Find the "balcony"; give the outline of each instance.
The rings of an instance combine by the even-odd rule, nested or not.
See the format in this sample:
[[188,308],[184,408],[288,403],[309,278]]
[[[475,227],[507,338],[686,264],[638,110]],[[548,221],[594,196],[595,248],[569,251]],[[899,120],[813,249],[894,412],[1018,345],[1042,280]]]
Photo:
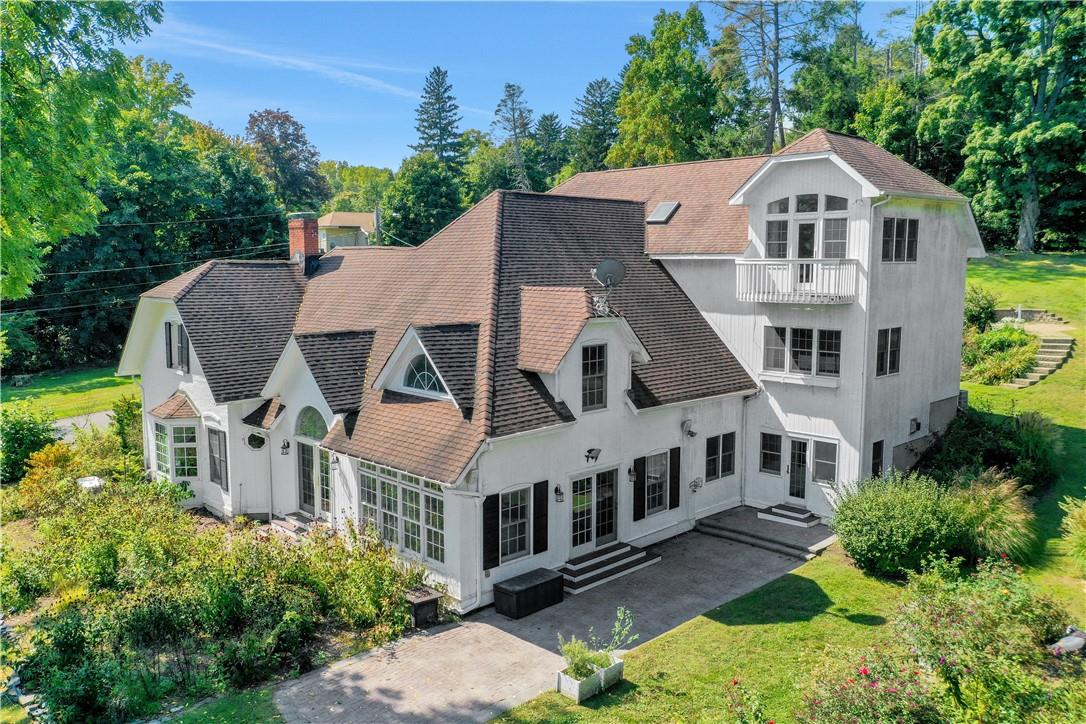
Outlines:
[[854,302],[856,297],[858,268],[856,259],[740,259],[736,261],[737,273],[737,301],[800,304],[846,304]]

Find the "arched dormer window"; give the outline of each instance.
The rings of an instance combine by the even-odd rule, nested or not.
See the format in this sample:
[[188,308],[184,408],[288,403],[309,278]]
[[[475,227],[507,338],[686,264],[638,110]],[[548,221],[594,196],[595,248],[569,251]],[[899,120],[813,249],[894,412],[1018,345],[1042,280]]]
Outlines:
[[785,214],[789,213],[789,197],[785,197],[771,202],[767,205],[767,214]]
[[304,437],[315,440],[321,440],[326,436],[328,429],[323,417],[319,411],[312,407],[306,407],[301,410],[296,421],[295,434],[300,437]]
[[404,386],[413,389],[441,394],[446,394],[446,390],[439,378],[436,371],[425,354],[419,354],[414,357],[408,366],[404,378]]

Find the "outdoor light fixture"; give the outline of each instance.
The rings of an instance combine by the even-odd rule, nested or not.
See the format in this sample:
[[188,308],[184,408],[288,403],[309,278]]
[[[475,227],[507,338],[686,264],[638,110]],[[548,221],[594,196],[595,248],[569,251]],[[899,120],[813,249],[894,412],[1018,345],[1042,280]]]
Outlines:
[[337,455],[333,454],[331,455],[330,468],[333,470],[338,470],[339,466],[339,460]]
[[636,483],[636,473],[633,467],[629,467],[627,472],[629,483]]
[[601,448],[591,448],[586,451],[585,458],[586,462],[596,462],[601,454]]
[[288,455],[289,453],[290,444],[288,440],[284,440],[281,445],[281,455]]
[[555,501],[559,503],[564,502],[564,494],[560,484],[556,484],[554,491]]
[[692,492],[696,493],[703,485],[703,481],[701,477],[696,477],[690,482],[689,487]]
[[682,433],[689,437],[697,437],[697,432],[692,428],[693,423],[691,419],[684,419],[681,424]]

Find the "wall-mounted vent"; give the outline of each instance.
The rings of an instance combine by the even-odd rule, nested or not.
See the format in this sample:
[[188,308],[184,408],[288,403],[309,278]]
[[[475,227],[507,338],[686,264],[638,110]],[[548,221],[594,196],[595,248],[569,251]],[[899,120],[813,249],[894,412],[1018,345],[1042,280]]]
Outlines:
[[667,224],[671,218],[680,206],[680,202],[674,201],[665,201],[659,203],[647,218],[645,223],[652,224]]

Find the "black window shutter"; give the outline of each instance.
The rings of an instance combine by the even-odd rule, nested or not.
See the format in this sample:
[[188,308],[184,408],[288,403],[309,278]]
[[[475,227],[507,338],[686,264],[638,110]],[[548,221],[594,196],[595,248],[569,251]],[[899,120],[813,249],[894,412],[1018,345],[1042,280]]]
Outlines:
[[173,358],[172,324],[173,323],[167,321],[165,324],[165,336],[166,358],[166,365],[169,369],[174,367]]
[[485,497],[483,503],[482,530],[483,552],[483,566],[484,570],[497,567],[500,562],[500,550],[499,546],[500,530],[500,495],[491,495]]
[[545,552],[548,547],[548,481],[543,481],[533,484],[533,555]]
[[646,488],[646,457],[641,457],[634,460],[634,470],[635,476],[633,502],[633,521],[641,520],[645,518]]
[[678,507],[680,503],[680,472],[681,454],[679,446],[670,449],[669,476],[669,509],[674,509]]
[[189,342],[186,330],[183,325],[179,325],[179,361],[181,369],[188,374],[189,371]]

